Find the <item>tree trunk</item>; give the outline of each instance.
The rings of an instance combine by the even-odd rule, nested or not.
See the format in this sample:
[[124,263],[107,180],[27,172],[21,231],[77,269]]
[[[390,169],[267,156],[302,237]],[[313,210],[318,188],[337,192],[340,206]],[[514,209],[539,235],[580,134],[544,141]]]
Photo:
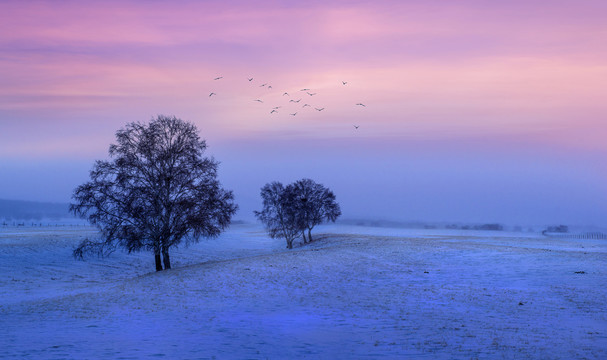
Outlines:
[[305,234],[306,233],[302,231],[302,235],[304,244],[308,243],[307,242]]
[[311,230],[313,229],[309,228],[308,231],[308,242],[312,242]]
[[160,253],[155,251],[155,261],[156,271],[161,271],[163,270],[161,261],[161,257]]
[[163,249],[162,253],[163,255],[164,269],[166,270],[171,269],[170,261],[169,252],[168,248],[164,249]]
[[287,247],[288,249],[292,249],[292,247],[293,239],[287,239]]

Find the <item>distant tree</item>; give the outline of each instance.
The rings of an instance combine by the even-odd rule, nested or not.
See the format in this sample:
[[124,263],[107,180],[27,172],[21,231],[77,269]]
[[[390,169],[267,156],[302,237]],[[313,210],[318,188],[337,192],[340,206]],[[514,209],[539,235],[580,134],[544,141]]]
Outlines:
[[[311,232],[314,227],[326,221],[330,221],[334,222],[341,214],[340,206],[336,201],[336,197],[333,192],[310,179],[297,180],[293,185],[294,189],[298,219],[302,232],[304,243],[312,241],[312,237]],[[305,230],[308,230],[308,236],[306,240]]]
[[217,161],[202,156],[207,146],[205,141],[200,139],[197,128],[192,124],[177,118],[160,115],[147,124],[131,123],[116,133],[117,143],[109,146],[110,161],[96,161],[90,175],[90,180],[76,188],[73,195],[74,203],[70,205],[70,211],[79,216],[86,219],[100,230],[102,241],[96,242],[85,240],[74,251],[74,257],[81,257],[88,252],[96,252],[103,255],[111,252],[120,246],[129,252],[145,250],[154,252],[156,270],[171,268],[169,250],[183,242],[197,242],[203,237],[216,237],[228,226],[237,207],[233,202],[233,192],[222,189],[217,179]]
[[543,229],[542,234],[551,233],[568,233],[569,231],[569,229],[567,225],[557,225],[553,226],[548,226],[544,231]]
[[284,238],[287,244],[287,248],[292,249],[293,240],[301,233],[301,224],[298,220],[297,215],[297,210],[295,206],[295,193],[292,185],[285,187],[279,182],[272,182],[264,186],[261,190],[261,195],[263,203],[263,207],[261,211],[255,211],[254,214],[266,227],[271,238]]
[[477,230],[486,230],[501,231],[503,230],[503,226],[500,224],[490,223],[492,224],[486,224],[478,225],[474,226],[474,229]]

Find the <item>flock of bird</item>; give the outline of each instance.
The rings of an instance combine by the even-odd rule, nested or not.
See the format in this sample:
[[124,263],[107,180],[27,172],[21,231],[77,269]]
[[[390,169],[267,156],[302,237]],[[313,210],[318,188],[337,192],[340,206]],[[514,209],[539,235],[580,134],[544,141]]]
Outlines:
[[[317,92],[311,92],[312,90],[308,88],[304,88],[298,91],[301,93],[301,97],[297,100],[293,99],[289,99],[288,104],[292,104],[299,105],[299,104],[307,94],[311,98],[317,94]],[[307,106],[319,112],[325,111],[325,107],[314,107],[308,103],[304,103],[300,109],[305,109]],[[269,114],[275,114],[279,112],[278,110],[284,106],[276,106],[270,109]],[[267,83],[263,83],[258,86],[261,88],[272,89],[273,87]],[[259,103],[265,103],[262,99],[257,98],[251,101]],[[297,116],[298,112],[303,110],[299,110],[288,114],[291,116]],[[211,92],[208,96],[210,98],[214,96],[218,96],[216,92]],[[221,80],[225,77],[219,76],[212,79],[215,81]],[[292,96],[287,92],[283,92],[282,97],[286,96],[290,98]],[[355,106],[366,107],[366,105],[360,102],[355,104]],[[252,83],[255,78],[247,77],[248,82]],[[346,81],[341,81],[341,85],[345,86],[349,83]],[[352,125],[357,131],[360,126],[358,125]]]

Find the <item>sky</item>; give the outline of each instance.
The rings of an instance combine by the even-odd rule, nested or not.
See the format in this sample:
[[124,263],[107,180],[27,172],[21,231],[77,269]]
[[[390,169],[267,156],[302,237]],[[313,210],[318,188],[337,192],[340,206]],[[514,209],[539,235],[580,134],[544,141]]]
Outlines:
[[219,178],[225,188],[233,190],[240,209],[235,218],[253,219],[252,211],[261,208],[259,189],[271,180],[286,183],[308,177],[334,190],[345,218],[519,224],[607,225],[607,101],[607,1],[506,1],[110,1],[89,2],[63,1],[2,1],[0,5],[0,198],[69,203],[74,187],[86,181],[94,160],[108,158],[107,151],[117,130],[132,122],[146,122],[158,114],[173,115],[196,124],[209,147],[207,154],[220,161]]

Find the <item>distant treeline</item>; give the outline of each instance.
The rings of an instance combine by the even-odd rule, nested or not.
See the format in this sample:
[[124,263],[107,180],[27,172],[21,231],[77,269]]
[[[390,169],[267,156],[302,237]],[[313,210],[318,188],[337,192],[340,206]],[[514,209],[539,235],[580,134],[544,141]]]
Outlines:
[[[474,230],[484,230],[503,231],[505,226],[497,223],[477,224],[469,225],[471,224],[432,224],[421,222],[404,222],[385,220],[350,219],[339,220],[338,222],[342,224],[362,226],[384,227],[405,228],[442,229],[440,228],[449,229]],[[521,227],[516,227],[517,231],[521,231]]]
[[9,220],[30,220],[53,219],[58,219],[73,218],[69,211],[69,204],[65,203],[54,203],[12,200],[4,200],[0,199],[0,219]]
[[493,223],[489,223],[491,224],[469,225],[462,225],[452,224],[446,225],[445,229],[446,228],[448,229],[479,230],[487,230],[500,231],[504,230],[504,228],[501,224]]

